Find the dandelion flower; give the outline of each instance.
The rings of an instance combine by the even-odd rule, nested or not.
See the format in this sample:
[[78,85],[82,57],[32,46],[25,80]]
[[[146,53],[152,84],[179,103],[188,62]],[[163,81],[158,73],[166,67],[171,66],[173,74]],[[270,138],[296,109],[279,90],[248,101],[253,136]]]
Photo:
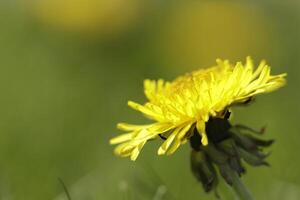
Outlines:
[[180,76],[171,82],[162,80],[155,81],[146,79],[144,82],[144,92],[148,100],[144,105],[131,101],[127,102],[130,107],[142,113],[147,117],[153,120],[153,123],[144,125],[136,125],[124,123],[120,123],[116,126],[127,133],[116,137],[110,140],[110,144],[120,144],[115,148],[115,153],[123,157],[130,156],[131,160],[136,160],[141,150],[147,141],[160,137],[166,139],[159,148],[157,153],[160,155],[174,153],[181,145],[185,143],[197,132],[202,145],[206,146],[214,136],[207,134],[211,131],[207,129],[211,119],[224,119],[231,106],[248,102],[256,95],[262,93],[270,92],[279,88],[285,84],[285,78],[286,74],[270,75],[270,68],[263,60],[255,70],[250,56],[248,57],[245,64],[238,62],[234,65],[227,60],[223,60],[217,59],[217,65],[207,69],[202,69]]
[[271,75],[269,66],[263,60],[256,69],[250,57],[248,57],[245,64],[238,62],[234,65],[227,60],[217,59],[217,65],[207,69],[201,69],[179,77],[170,83],[161,79],[157,81],[149,80],[144,80],[144,91],[148,101],[143,105],[129,100],[128,105],[154,121],[153,123],[142,125],[120,123],[116,126],[127,133],[111,139],[110,144],[119,144],[115,149],[116,154],[136,160],[141,150],[147,141],[159,138],[164,140],[158,150],[159,155],[171,155],[183,144],[189,141],[191,148],[190,163],[192,172],[196,179],[202,183],[203,189],[207,192],[214,190],[218,198],[217,187],[219,180],[217,169],[227,184],[231,186],[239,197],[244,200],[254,199],[239,178],[246,171],[243,165],[244,161],[252,166],[269,165],[264,159],[269,155],[264,153],[263,149],[271,145],[274,140],[263,140],[251,134],[262,134],[264,129],[257,131],[244,125],[232,125],[229,119],[231,112],[231,107],[237,105],[245,105],[252,101],[256,95],[273,91],[285,85],[285,74]]

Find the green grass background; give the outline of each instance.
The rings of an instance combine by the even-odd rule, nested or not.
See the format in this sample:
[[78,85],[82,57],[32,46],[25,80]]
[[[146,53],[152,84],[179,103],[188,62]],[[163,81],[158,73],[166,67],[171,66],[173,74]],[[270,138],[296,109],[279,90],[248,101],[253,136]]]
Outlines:
[[[137,123],[145,122],[143,116],[126,107],[128,99],[144,102],[142,83],[145,78],[161,78],[172,79],[182,73],[206,64],[213,65],[215,60],[199,62],[199,65],[174,66],[175,58],[161,51],[159,37],[161,28],[167,25],[162,19],[169,17],[170,8],[178,8],[189,1],[175,3],[155,1],[151,11],[144,16],[136,26],[116,39],[90,38],[82,34],[74,34],[49,27],[27,14],[26,10],[15,1],[0,1],[0,163],[0,200],[18,200],[67,199],[57,178],[62,179],[68,188],[73,200],[132,199],[214,199],[213,194],[205,194],[190,172],[189,165],[189,145],[182,146],[174,156],[166,157],[158,157],[155,152],[161,141],[149,142],[136,162],[113,156],[113,147],[108,144],[108,139],[120,133],[115,127],[116,123],[122,121]],[[267,138],[273,138],[277,141],[271,148],[272,154],[268,159],[272,167],[250,168],[243,180],[257,199],[285,200],[300,200],[300,172],[299,145],[300,135],[299,131],[300,95],[299,91],[300,55],[300,3],[296,0],[282,1],[233,1],[238,4],[242,3],[245,8],[256,6],[261,9],[264,17],[272,28],[264,30],[274,38],[268,42],[268,51],[262,52],[251,49],[244,55],[236,54],[233,61],[244,60],[247,55],[252,55],[254,59],[266,58],[273,68],[274,73],[288,72],[288,85],[275,93],[259,96],[252,106],[235,109],[234,120],[257,128],[267,124]],[[222,182],[219,190],[224,199],[234,199],[233,192]],[[256,30],[249,28],[246,38],[251,37],[255,42]],[[216,49],[215,58],[227,56]],[[230,55],[235,55],[235,44],[233,40]],[[239,30],[235,30],[235,37],[239,38]],[[223,38],[221,30],[218,37]],[[164,194],[162,198],[158,197],[160,193]]]

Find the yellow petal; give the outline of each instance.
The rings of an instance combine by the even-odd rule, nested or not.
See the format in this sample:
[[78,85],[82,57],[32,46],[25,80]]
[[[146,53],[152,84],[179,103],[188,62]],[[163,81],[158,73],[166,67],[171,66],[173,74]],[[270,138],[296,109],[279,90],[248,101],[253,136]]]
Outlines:
[[132,133],[126,133],[128,134],[123,134],[119,136],[115,137],[111,139],[110,140],[110,144],[116,144],[125,142],[132,139]]
[[129,131],[140,130],[140,129],[148,127],[150,125],[136,125],[124,123],[118,123],[117,126],[118,129],[125,131]]
[[158,150],[158,155],[160,155],[165,154],[168,149],[172,143],[178,133],[181,128],[182,127],[179,127],[175,129],[171,134],[164,142],[160,147]]
[[134,148],[131,154],[130,159],[133,161],[135,161],[137,158],[140,152],[144,145],[145,145],[146,141],[145,141],[141,143],[136,147]]
[[186,139],[183,137],[186,135],[187,131],[189,131],[192,125],[193,124],[189,124],[179,131],[175,139],[170,147],[167,151],[167,155],[171,155],[172,154],[178,149],[181,144],[185,143]]
[[201,134],[201,142],[204,146],[208,145],[208,140],[205,129],[205,122],[201,120],[199,121],[197,121],[196,127],[198,132]]

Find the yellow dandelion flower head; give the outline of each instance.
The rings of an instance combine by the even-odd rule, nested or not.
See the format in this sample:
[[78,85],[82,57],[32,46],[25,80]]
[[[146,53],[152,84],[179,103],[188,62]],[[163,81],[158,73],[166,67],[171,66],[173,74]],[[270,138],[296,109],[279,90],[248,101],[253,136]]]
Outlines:
[[254,96],[261,93],[270,92],[279,88],[285,84],[285,78],[286,74],[270,75],[270,68],[263,60],[255,70],[252,59],[248,57],[245,64],[238,62],[234,65],[227,60],[223,60],[217,59],[217,65],[210,68],[198,70],[179,77],[171,82],[165,81],[161,79],[157,81],[147,79],[144,82],[144,91],[148,101],[143,105],[131,101],[127,102],[130,107],[141,112],[146,116],[154,121],[154,123],[143,125],[135,125],[123,123],[119,123],[117,127],[122,130],[128,132],[110,140],[110,144],[120,144],[115,148],[115,153],[124,157],[130,156],[131,160],[135,160],[146,142],[159,136],[163,136],[165,140],[158,150],[159,155],[166,154],[168,155],[174,153],[180,145],[186,143],[191,136],[191,130],[196,128],[201,137],[201,142],[204,146],[208,144],[208,138],[206,134],[206,123],[211,117],[220,118],[224,118],[224,112],[232,105],[246,102]]

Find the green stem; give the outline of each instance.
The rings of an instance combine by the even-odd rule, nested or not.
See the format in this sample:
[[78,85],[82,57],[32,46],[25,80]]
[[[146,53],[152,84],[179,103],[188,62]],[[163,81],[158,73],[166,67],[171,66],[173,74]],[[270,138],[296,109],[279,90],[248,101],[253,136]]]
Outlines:
[[235,192],[239,198],[241,200],[254,200],[248,189],[247,189],[243,183],[240,178],[235,171],[230,170],[232,181],[233,182],[232,186]]

